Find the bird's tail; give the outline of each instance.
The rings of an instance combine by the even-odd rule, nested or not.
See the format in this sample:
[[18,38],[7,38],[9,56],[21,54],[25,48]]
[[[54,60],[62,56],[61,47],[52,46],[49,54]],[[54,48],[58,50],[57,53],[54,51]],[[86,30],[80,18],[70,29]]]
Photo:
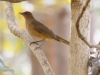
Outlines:
[[63,42],[65,44],[69,45],[70,43],[70,42],[56,35],[58,41],[59,39],[59,42]]

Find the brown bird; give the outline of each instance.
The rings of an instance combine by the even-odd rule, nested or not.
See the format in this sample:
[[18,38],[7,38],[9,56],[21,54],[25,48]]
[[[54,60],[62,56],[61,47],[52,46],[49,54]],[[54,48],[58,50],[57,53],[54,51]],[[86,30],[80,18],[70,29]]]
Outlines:
[[[32,37],[36,37],[41,39],[43,40],[37,41],[35,42],[39,42],[44,41],[48,39],[49,41],[49,39],[54,40],[65,43],[65,44],[69,45],[69,41],[66,40],[62,38],[57,35],[56,35],[47,27],[43,24],[36,20],[31,13],[32,12],[27,11],[25,12],[19,13],[24,16],[26,24],[26,27],[29,33]],[[36,43],[34,42],[33,42],[31,43]]]

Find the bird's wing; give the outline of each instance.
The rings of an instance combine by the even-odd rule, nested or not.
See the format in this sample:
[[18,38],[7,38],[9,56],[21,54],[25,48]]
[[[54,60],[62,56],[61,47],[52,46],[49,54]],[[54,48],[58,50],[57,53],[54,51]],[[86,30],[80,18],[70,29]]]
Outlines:
[[37,21],[33,22],[32,21],[32,25],[34,25],[34,29],[39,33],[47,37],[53,38],[57,40],[56,37],[56,36],[51,30],[41,23]]

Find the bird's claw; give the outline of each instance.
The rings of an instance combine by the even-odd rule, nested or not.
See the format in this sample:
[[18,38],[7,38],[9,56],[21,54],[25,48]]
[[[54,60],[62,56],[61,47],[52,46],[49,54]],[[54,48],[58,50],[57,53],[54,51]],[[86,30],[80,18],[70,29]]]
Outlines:
[[36,42],[31,42],[30,45],[33,44],[37,44],[38,46],[38,43]]
[[37,47],[33,50],[42,49],[39,47]]

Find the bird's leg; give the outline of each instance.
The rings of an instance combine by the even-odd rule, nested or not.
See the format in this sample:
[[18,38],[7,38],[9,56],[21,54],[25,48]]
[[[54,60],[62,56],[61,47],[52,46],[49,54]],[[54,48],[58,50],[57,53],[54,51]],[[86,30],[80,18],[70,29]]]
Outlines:
[[42,44],[38,47],[40,48],[42,46],[45,41],[46,40],[42,40]]
[[41,47],[45,41],[46,40],[41,40],[37,42],[42,42],[42,44],[38,47],[35,48],[36,51],[37,48],[41,48]]
[[36,42],[41,42],[45,40],[39,40],[39,41],[35,41],[30,43],[30,45],[36,43],[38,46],[38,43]]

